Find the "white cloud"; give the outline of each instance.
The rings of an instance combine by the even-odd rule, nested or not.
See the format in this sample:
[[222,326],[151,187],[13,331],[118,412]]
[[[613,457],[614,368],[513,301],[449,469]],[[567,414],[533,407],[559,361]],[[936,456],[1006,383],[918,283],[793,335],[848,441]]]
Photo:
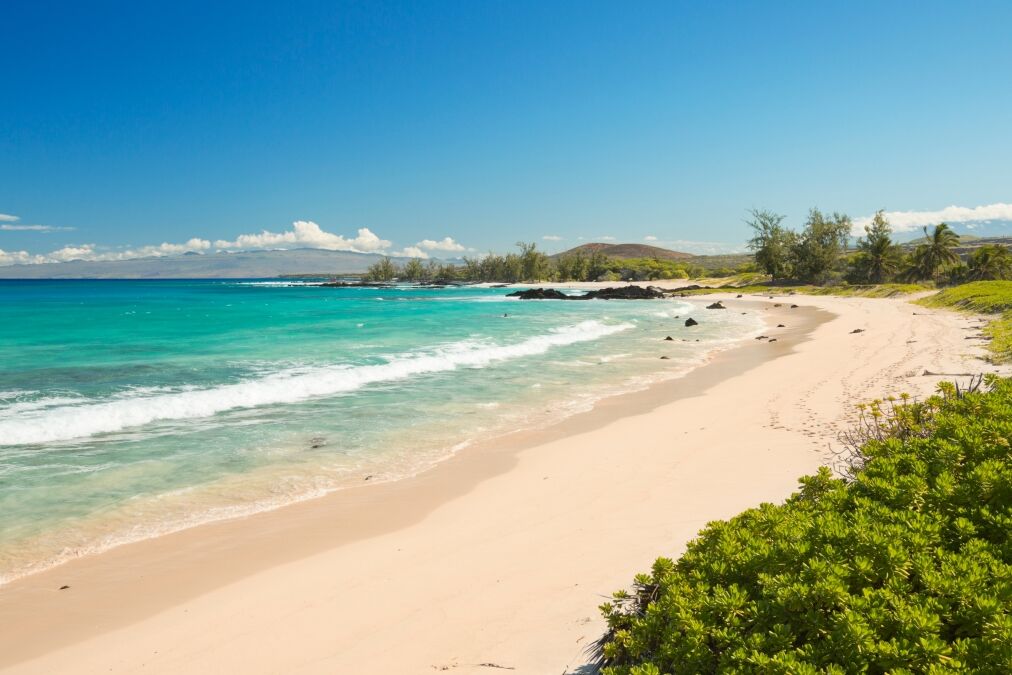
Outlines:
[[21,219],[17,216],[6,214],[0,213],[0,222],[16,222]]
[[219,240],[215,242],[215,247],[223,249],[278,248],[300,247],[369,253],[381,251],[390,247],[392,242],[381,239],[367,228],[359,228],[356,238],[348,238],[322,230],[319,225],[311,221],[295,221],[290,231],[275,233],[265,230],[258,234],[242,234],[233,241]]
[[429,255],[419,247],[415,246],[407,246],[402,250],[391,253],[392,256],[399,257],[404,257],[424,259],[428,259]]
[[[900,232],[920,229],[921,227],[934,225],[942,222],[951,223],[981,222],[992,221],[1012,221],[1012,204],[1006,203],[997,203],[993,204],[971,207],[949,206],[937,211],[888,211],[883,214],[895,231]],[[856,234],[863,234],[864,226],[870,223],[873,215],[855,219],[853,231]]]
[[[199,238],[192,238],[182,244],[176,244],[164,242],[156,246],[151,245],[125,251],[118,254],[109,254],[112,255],[120,255],[124,258],[129,258],[158,256],[175,255],[191,252],[202,252],[211,249],[211,242],[207,240]],[[120,258],[108,258],[111,259],[122,259]]]
[[52,252],[47,256],[51,261],[64,262],[74,260],[86,260],[94,259],[96,255],[93,244],[85,244],[80,246],[67,246]]
[[644,237],[644,241],[654,242],[658,240],[659,239],[655,236],[651,235],[648,235]]
[[41,256],[29,254],[27,251],[5,251],[0,248],[0,266],[5,266],[19,264],[33,264],[41,262],[48,262]]
[[555,235],[545,235],[541,238],[546,241],[560,241],[563,239],[561,236]]
[[165,243],[124,250],[101,251],[93,244],[68,245],[44,255],[30,254],[24,251],[6,252],[0,251],[0,265],[54,263],[67,262],[75,260],[92,261],[114,261],[150,257],[159,257],[190,252],[200,252],[208,250],[211,246],[211,241],[197,238],[193,238],[182,244]]
[[445,237],[444,239],[437,241],[426,239],[417,243],[415,247],[407,247],[410,248],[418,248],[431,251],[438,251],[461,252],[467,250],[464,246],[455,241],[450,237]]
[[42,225],[30,225],[8,224],[0,224],[0,231],[31,231],[44,232],[67,231],[71,231],[75,229],[71,227],[62,227]]
[[[0,265],[54,263],[74,260],[97,261],[114,261],[148,257],[156,257],[205,252],[214,249],[229,252],[252,249],[305,248],[387,254],[396,256],[428,259],[433,251],[459,252],[470,251],[450,236],[440,240],[424,239],[413,246],[406,246],[402,251],[390,252],[391,242],[380,238],[368,228],[359,228],[354,239],[322,230],[319,225],[310,221],[296,221],[290,230],[279,232],[263,231],[257,234],[244,234],[231,241],[223,240],[212,241],[194,237],[183,243],[165,243],[128,248],[102,248],[90,243],[69,245],[46,254],[32,254],[26,251],[0,251]],[[24,229],[41,230],[44,226],[0,226],[4,229]]]
[[616,239],[615,237],[611,236],[602,236],[598,238],[602,241],[615,241]]

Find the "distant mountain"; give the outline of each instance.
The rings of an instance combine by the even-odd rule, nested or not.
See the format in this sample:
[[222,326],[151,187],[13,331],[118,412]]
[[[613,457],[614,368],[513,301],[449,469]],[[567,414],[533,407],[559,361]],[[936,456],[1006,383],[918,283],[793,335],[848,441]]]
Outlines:
[[[973,243],[983,239],[982,237],[970,234],[958,234],[960,244],[965,245]],[[928,242],[928,238],[922,235],[916,238],[905,241],[904,244],[914,246]]]
[[598,252],[611,257],[622,258],[654,258],[666,260],[683,260],[695,257],[691,254],[648,245],[628,243],[622,244],[594,243],[587,243],[552,256],[557,257],[580,253],[587,255]]
[[[310,275],[333,276],[364,273],[371,264],[380,259],[381,255],[317,249],[295,249],[291,250],[249,251],[229,253],[185,254],[177,256],[154,257],[102,262],[77,260],[69,262],[6,266],[0,267],[0,279],[69,279],[78,278],[103,279],[239,278],[268,278],[286,275]],[[403,263],[407,258],[393,258],[394,262]]]

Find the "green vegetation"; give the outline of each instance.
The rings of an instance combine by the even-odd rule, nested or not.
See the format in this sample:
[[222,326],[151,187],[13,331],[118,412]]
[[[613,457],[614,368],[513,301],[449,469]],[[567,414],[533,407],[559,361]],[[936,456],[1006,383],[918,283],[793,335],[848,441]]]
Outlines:
[[1001,363],[1012,362],[1012,281],[979,281],[951,287],[917,302],[923,306],[955,309],[968,312],[993,315],[998,315],[984,330],[985,335],[990,338],[988,346],[994,362]]
[[647,675],[726,672],[795,673],[1012,673],[1012,380],[988,379],[989,391],[961,392],[950,383],[940,386],[940,394],[922,403],[878,402],[863,410],[864,423],[850,439],[857,454],[846,478],[834,478],[827,468],[801,480],[801,490],[782,505],[765,504],[725,521],[710,523],[677,562],[658,558],[650,573],[637,576],[633,593],[621,592],[601,608],[610,628],[599,644],[607,675]]
[[[693,258],[682,260],[655,258],[613,258],[596,251],[587,253],[579,251],[552,258],[538,250],[536,244],[520,242],[518,252],[502,255],[490,253],[482,257],[464,257],[462,265],[438,264],[433,261],[426,264],[415,258],[400,266],[385,257],[370,266],[365,278],[370,281],[386,282],[396,279],[425,282],[484,282],[507,283],[549,281],[650,281],[664,279],[683,279],[705,275],[726,276],[755,268],[750,262],[740,256],[720,256]],[[700,262],[739,263],[736,267],[704,265]]]
[[751,210],[751,220],[747,221],[755,234],[747,246],[753,251],[759,269],[770,275],[773,280],[789,279],[819,283],[834,280],[834,273],[839,271],[852,224],[848,216],[839,214],[827,216],[813,207],[801,233],[786,229],[782,224],[784,216],[767,211]]
[[896,276],[903,264],[903,252],[891,239],[891,229],[881,210],[875,215],[871,224],[865,227],[865,236],[858,240],[858,251],[851,261],[851,279],[858,281],[879,284]]
[[1004,246],[989,244],[976,249],[967,257],[966,272],[966,279],[970,281],[999,280],[1012,278],[1012,253]]
[[811,209],[807,222],[799,233],[782,226],[783,216],[768,211],[754,210],[748,223],[755,233],[748,246],[754,254],[757,267],[775,281],[794,281],[806,284],[832,285],[844,281],[860,284],[879,284],[894,281],[960,283],[969,280],[1012,278],[1012,256],[1003,245],[985,245],[971,253],[964,265],[957,250],[962,240],[943,222],[930,230],[925,226],[923,239],[907,255],[902,247],[893,241],[891,228],[882,211],[877,212],[853,252],[847,253],[847,240],[853,225],[847,215],[835,214],[827,217],[817,209]]
[[844,284],[823,286],[809,285],[791,285],[764,283],[737,283],[733,281],[727,284],[715,287],[694,289],[683,291],[684,295],[703,295],[719,292],[732,292],[744,294],[765,294],[781,296],[794,294],[811,295],[824,295],[848,297],[889,298],[933,289],[933,286],[922,284],[885,283],[881,284]]
[[929,234],[927,227],[924,228],[926,242],[918,245],[910,256],[906,269],[903,274],[908,280],[929,279],[935,279],[944,269],[956,266],[960,263],[960,258],[954,249],[959,245],[959,237],[945,223],[941,223]]

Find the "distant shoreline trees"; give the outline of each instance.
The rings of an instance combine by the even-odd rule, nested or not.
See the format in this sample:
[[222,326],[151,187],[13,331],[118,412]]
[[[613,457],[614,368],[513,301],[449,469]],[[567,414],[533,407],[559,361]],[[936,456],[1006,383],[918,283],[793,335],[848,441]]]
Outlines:
[[747,263],[744,267],[707,269],[690,261],[672,260],[653,258],[620,258],[610,257],[598,251],[586,252],[579,250],[550,258],[533,243],[517,242],[518,251],[500,255],[491,252],[484,256],[464,257],[462,265],[444,264],[434,261],[424,263],[418,259],[412,259],[400,266],[387,256],[370,266],[364,278],[371,282],[388,282],[396,280],[426,283],[457,283],[461,282],[518,283],[588,281],[648,281],[664,279],[683,279],[710,274],[714,276],[728,276],[737,272],[752,271],[752,265]]
[[842,255],[846,249],[847,241],[852,224],[848,216],[836,213],[828,216],[813,207],[801,232],[792,231],[782,225],[785,216],[764,210],[750,210],[751,219],[746,221],[753,230],[754,234],[747,247],[753,252],[759,269],[771,276],[773,281],[790,279],[811,283],[821,283],[831,280],[834,272],[839,268]]
[[883,211],[877,212],[853,247],[848,247],[854,224],[846,214],[826,214],[812,207],[800,232],[784,227],[785,216],[766,210],[753,209],[746,221],[754,234],[747,244],[755,261],[732,260],[733,267],[702,267],[697,261],[705,259],[612,258],[596,250],[576,250],[550,258],[533,243],[519,242],[515,252],[463,258],[462,265],[412,259],[401,265],[386,257],[371,265],[365,279],[382,283],[397,280],[426,283],[457,283],[464,282],[519,283],[587,281],[645,281],[728,276],[756,271],[769,276],[774,283],[793,282],[824,285],[843,283],[879,284],[897,281],[959,283],[972,280],[1012,279],[1012,252],[1002,245],[983,245],[962,260],[956,249],[961,240],[945,222],[924,231],[924,239],[911,248],[897,243]]
[[913,282],[924,281],[957,283],[968,280],[1012,279],[1012,253],[1005,246],[985,245],[971,253],[964,264],[956,250],[960,243],[958,235],[945,223],[924,230],[924,239],[908,253],[893,240],[891,227],[882,210],[876,213],[853,249],[848,250],[848,241],[853,225],[848,216],[836,213],[828,216],[813,207],[802,230],[798,233],[783,226],[784,216],[765,210],[751,210],[746,222],[754,232],[747,246],[754,254],[757,268],[776,282],[789,281],[827,285],[843,282],[866,284],[878,284],[899,280]]

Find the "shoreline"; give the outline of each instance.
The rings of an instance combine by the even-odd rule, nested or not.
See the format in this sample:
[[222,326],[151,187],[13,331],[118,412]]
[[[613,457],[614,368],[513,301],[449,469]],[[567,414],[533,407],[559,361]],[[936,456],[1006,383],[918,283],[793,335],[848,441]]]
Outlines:
[[[562,536],[595,521],[576,507],[541,494],[529,471],[520,471],[525,464],[554,461],[554,475],[574,482],[586,481],[590,496],[622,479],[614,474],[622,439],[645,443],[645,438],[632,439],[638,427],[652,426],[653,431],[670,425],[667,411],[695,412],[684,418],[710,422],[699,430],[704,432],[714,419],[708,408],[727,406],[722,414],[762,419],[726,400],[735,391],[735,380],[756,379],[753,375],[810,346],[826,326],[840,325],[842,314],[834,311],[876,302],[877,310],[900,307],[902,301],[876,300],[851,301],[807,298],[794,298],[804,309],[771,311],[771,316],[793,316],[777,344],[742,345],[720,352],[714,359],[681,377],[661,382],[644,390],[603,399],[590,411],[571,416],[541,431],[513,433],[500,442],[468,448],[415,477],[360,489],[352,487],[323,497],[236,520],[209,524],[82,558],[14,582],[0,589],[0,621],[14,628],[0,637],[0,667],[19,665],[27,672],[44,672],[60,663],[91,664],[97,672],[104,663],[101,651],[124,630],[150,637],[166,634],[152,625],[168,621],[180,635],[200,624],[184,615],[211,617],[224,598],[241,586],[264,596],[267,606],[285,600],[272,599],[275,584],[265,583],[265,578],[294,573],[292,567],[314,566],[325,558],[332,558],[324,568],[342,567],[358,571],[362,579],[370,579],[369,565],[393,554],[388,550],[378,559],[374,547],[390,540],[420,545],[412,533],[448,511],[473,510],[466,502],[481,508],[489,521],[503,515],[486,503],[508,498],[511,491],[492,487],[492,483],[514,484],[517,492],[547,500],[545,513],[570,514],[569,523],[560,523]],[[657,462],[658,473],[678,482],[712,475],[712,469],[743,473],[730,481],[727,477],[701,484],[724,495],[696,494],[692,518],[671,531],[670,514],[658,513],[655,525],[631,528],[649,540],[644,548],[653,554],[617,552],[626,563],[601,563],[588,578],[600,573],[609,579],[604,588],[591,577],[577,584],[592,583],[593,593],[579,592],[579,605],[593,609],[601,595],[630,583],[632,572],[646,569],[655,556],[672,554],[657,544],[658,536],[670,544],[683,541],[708,520],[729,515],[752,503],[754,497],[782,498],[794,487],[798,469],[822,464],[824,448],[815,439],[828,437],[825,431],[797,432],[783,414],[775,414],[746,444],[739,440],[721,451],[731,457],[761,436],[791,437],[790,451],[766,450],[789,466],[770,466],[751,457],[729,466],[705,454],[677,448],[674,466],[664,443],[648,451],[633,447],[622,454],[643,454]],[[201,649],[171,639],[175,661],[156,659],[145,667],[166,670],[211,665],[200,656],[180,657],[180,651]],[[401,606],[406,615],[379,613],[394,622],[399,615],[407,624],[413,613],[423,612],[431,603],[396,595],[381,600]],[[651,481],[652,469],[633,486],[625,485],[626,498],[646,490],[663,502],[665,482]],[[469,530],[459,524],[457,530],[437,530],[453,539],[464,535],[464,554],[482,548],[481,528],[471,541],[465,535]],[[135,637],[121,657],[138,666],[135,656],[142,654],[148,643]],[[617,543],[598,538],[581,539],[579,545],[612,549]],[[696,441],[723,432],[723,444],[734,430],[713,428],[707,433],[691,433]],[[576,628],[594,639],[600,627],[590,618]],[[478,565],[473,572],[475,584],[488,584],[490,571]],[[679,466],[701,462],[699,473],[680,477]],[[235,666],[242,655],[227,648],[222,662]],[[523,594],[524,574],[508,583],[513,593]],[[589,466],[591,456],[573,455],[591,444],[598,472]],[[354,662],[355,655],[340,655],[327,662],[329,666]],[[942,322],[951,334],[961,317],[944,316]],[[417,659],[426,646],[416,645],[401,656]],[[289,657],[301,663],[310,657],[289,646]],[[414,667],[406,671],[391,665],[389,672],[416,672],[422,669],[422,661],[412,661]],[[266,662],[248,661],[254,671],[271,670]],[[551,654],[541,653],[530,662],[548,665]],[[462,648],[482,641],[456,637]],[[565,577],[566,564],[557,563],[565,569],[552,571],[553,588],[560,570]],[[554,653],[554,658],[565,658],[578,661],[578,655]],[[332,582],[326,574],[316,580],[323,587]],[[487,618],[500,621],[502,613],[494,610]],[[607,531],[620,541],[630,534]],[[532,550],[517,550],[516,555],[538,555]],[[555,626],[572,635],[573,625]],[[339,622],[348,620],[338,603]],[[691,445],[712,449],[715,444]],[[387,660],[397,661],[398,655],[387,655]],[[755,396],[741,400],[755,404]],[[811,370],[809,362],[798,373]],[[811,319],[806,324],[793,317]],[[573,580],[582,579],[575,570]],[[435,644],[437,651],[447,646]]]
[[[718,355],[749,343],[753,336],[747,333],[742,336],[728,339],[723,343],[711,346],[698,357],[698,361],[674,362],[679,368],[665,373],[658,372],[647,382],[634,383],[630,380],[611,382],[611,388],[567,411],[559,412],[536,420],[533,427],[522,431],[497,429],[482,437],[468,438],[430,454],[424,463],[406,472],[388,472],[379,467],[359,470],[337,485],[288,496],[261,507],[253,506],[247,509],[238,508],[223,515],[204,517],[201,513],[185,520],[185,524],[162,526],[158,524],[151,530],[120,541],[94,545],[80,551],[66,553],[64,557],[44,561],[34,566],[0,573],[0,594],[6,586],[58,568],[75,561],[103,555],[118,548],[173,535],[188,530],[214,524],[246,519],[299,504],[325,498],[342,490],[371,487],[387,483],[413,479],[465,451],[479,451],[483,448],[503,443],[514,438],[521,438],[525,447],[551,437],[551,429],[572,417],[593,413],[602,402],[645,391],[683,377],[708,364]],[[762,302],[757,298],[750,302],[745,300],[741,306],[752,312],[762,309]],[[697,305],[696,309],[702,312],[706,303],[701,299],[676,298],[665,301],[677,300]],[[765,319],[763,331],[771,330],[774,324]],[[368,486],[360,484],[363,479],[372,482]],[[561,401],[563,408],[573,401]],[[269,495],[261,501],[272,501]],[[551,403],[558,407],[559,400]]]

